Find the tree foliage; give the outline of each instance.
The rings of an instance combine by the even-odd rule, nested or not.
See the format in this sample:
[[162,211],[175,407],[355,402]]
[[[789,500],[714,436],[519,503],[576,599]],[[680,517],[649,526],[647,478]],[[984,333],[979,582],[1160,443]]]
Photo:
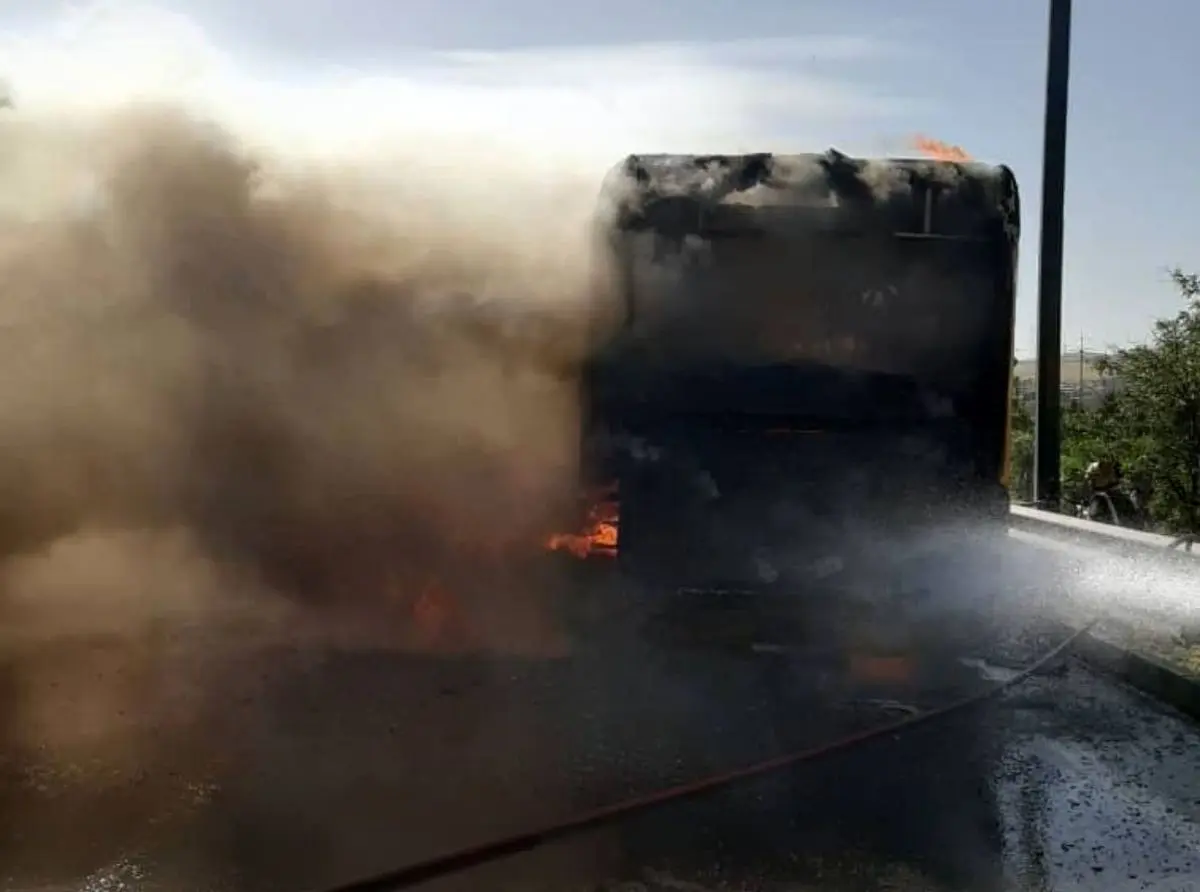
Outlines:
[[[1108,429],[1113,423],[1115,406],[1111,400],[1099,409],[1085,409],[1075,405],[1064,407],[1061,418],[1061,488],[1064,501],[1071,503],[1081,500],[1084,488],[1084,476],[1087,466],[1097,458],[1120,458],[1115,454]],[[1029,408],[1014,395],[1011,416],[1010,441],[1010,491],[1016,501],[1030,501],[1034,498],[1035,444],[1036,421]]]
[[1009,454],[1009,488],[1014,501],[1032,501],[1034,493],[1034,445],[1035,423],[1032,415],[1021,400],[1015,389],[1012,394]]
[[[1158,526],[1173,532],[1200,533],[1200,276],[1175,269],[1170,276],[1185,306],[1173,316],[1157,322],[1147,343],[1118,351],[1097,364],[1101,374],[1113,376],[1120,384],[1099,408],[1065,407],[1062,416],[1062,490],[1065,502],[1077,501],[1083,494],[1083,476],[1089,462],[1106,457],[1119,462],[1128,480],[1151,496],[1150,509]],[[1015,406],[1012,429],[1011,482],[1015,498],[1032,491],[1033,451],[1033,421],[1028,412]]]
[[1146,344],[1117,352],[1103,363],[1101,369],[1118,377],[1122,385],[1106,433],[1129,474],[1142,476],[1154,487],[1152,508],[1154,516],[1175,532],[1200,532],[1200,277],[1176,269],[1170,274],[1186,305],[1175,316],[1157,321],[1151,338]]

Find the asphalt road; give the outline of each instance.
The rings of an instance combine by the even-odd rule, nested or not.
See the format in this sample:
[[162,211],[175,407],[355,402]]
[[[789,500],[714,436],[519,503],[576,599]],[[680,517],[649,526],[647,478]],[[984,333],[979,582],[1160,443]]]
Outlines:
[[[808,666],[778,656],[664,659],[658,653],[627,651],[617,663],[458,659],[434,661],[377,649],[330,649],[226,638],[218,649],[199,634],[177,634],[135,649],[116,641],[72,641],[5,654],[1,797],[0,888],[262,892],[315,889],[715,769],[823,741],[896,716],[835,678],[815,697]],[[1200,886],[1200,740],[1197,729],[1138,695],[1069,661],[1060,672],[1035,678],[976,712],[713,797],[670,808],[426,888],[439,890],[838,890],[1182,890]],[[884,692],[915,706],[931,705],[992,683],[1049,642],[1009,636],[918,687]]]

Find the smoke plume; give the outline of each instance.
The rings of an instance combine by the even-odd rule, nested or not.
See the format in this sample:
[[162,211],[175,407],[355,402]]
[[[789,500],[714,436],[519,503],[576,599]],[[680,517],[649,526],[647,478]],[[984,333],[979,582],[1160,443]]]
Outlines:
[[[86,534],[88,555],[103,541],[129,548],[130,532],[187,544],[221,593],[258,591],[280,603],[329,606],[411,602],[434,579],[464,589],[447,575],[494,577],[497,560],[532,551],[565,521],[576,453],[574,371],[586,351],[591,314],[608,292],[608,271],[592,242],[597,193],[606,170],[627,151],[739,149],[764,140],[764,124],[781,106],[827,117],[875,113],[881,104],[838,85],[756,68],[746,53],[673,46],[579,51],[576,69],[562,52],[504,54],[464,53],[405,58],[404,73],[260,70],[221,51],[192,20],[150,5],[124,2],[88,4],[35,29],[0,34],[0,52],[13,103],[0,112],[0,555],[0,603],[33,609],[21,592],[29,561],[65,561],[61,540]],[[831,38],[794,42],[802,57],[871,53],[873,45]],[[156,611],[175,609],[165,595],[134,600]],[[53,616],[44,582],[37,600]]]
[[[628,151],[746,149],[763,133],[754,115],[787,106],[792,120],[803,96],[743,70],[735,78],[676,49],[666,62],[641,61],[645,77],[614,59],[592,61],[612,84],[532,86],[528,70],[508,71],[510,83],[490,93],[487,72],[465,86],[431,62],[419,78],[312,71],[271,79],[237,64],[188,21],[136,4],[100,4],[35,32],[0,33],[0,72],[12,86],[12,107],[0,108],[0,615],[3,754],[30,752],[59,767],[104,753],[128,775],[80,782],[97,794],[128,780],[130,826],[179,797],[147,777],[157,759],[174,759],[194,774],[264,710],[245,705],[260,668],[226,659],[246,618],[294,637],[351,617],[389,646],[421,647],[413,613],[432,584],[455,595],[466,614],[473,649],[543,653],[557,638],[553,587],[535,584],[545,535],[563,529],[575,488],[576,422],[575,371],[587,350],[591,312],[608,294],[608,272],[591,242],[597,193],[606,170]],[[73,845],[51,815],[43,829],[57,865]],[[6,805],[30,828],[21,849],[33,852],[38,819],[16,798]],[[96,852],[105,846],[92,826],[78,832]],[[109,642],[95,652],[72,642],[100,636]],[[191,646],[165,635],[186,625]],[[204,720],[204,735],[178,730]]]
[[[9,196],[0,228],[0,365],[0,555],[52,555],[55,542],[93,530],[182,530],[211,561],[259,580],[275,595],[301,600],[380,599],[387,585],[413,586],[464,558],[535,549],[569,487],[573,463],[573,370],[581,355],[589,299],[601,285],[586,225],[596,186],[580,173],[509,164],[502,154],[464,147],[445,159],[403,146],[378,168],[341,160],[301,162],[249,146],[231,128],[185,107],[155,101],[62,121],[17,108],[0,126],[0,191]],[[7,573],[8,599],[19,598],[22,573]]]

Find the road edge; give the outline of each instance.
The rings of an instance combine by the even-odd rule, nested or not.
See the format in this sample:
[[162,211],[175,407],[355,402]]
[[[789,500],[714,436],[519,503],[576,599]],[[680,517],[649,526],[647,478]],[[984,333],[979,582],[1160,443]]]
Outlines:
[[1200,679],[1187,676],[1157,658],[1129,649],[1118,643],[1089,631],[1083,634],[1076,642],[1074,652],[1088,664],[1115,676],[1145,694],[1176,709],[1196,721],[1200,721]]

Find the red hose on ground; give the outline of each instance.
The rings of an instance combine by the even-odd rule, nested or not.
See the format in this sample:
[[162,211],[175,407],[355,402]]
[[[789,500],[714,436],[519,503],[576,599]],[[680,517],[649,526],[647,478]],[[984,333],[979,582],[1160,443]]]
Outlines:
[[391,892],[416,886],[432,880],[514,855],[628,818],[638,813],[705,794],[806,762],[813,761],[975,707],[1026,680],[1064,652],[1099,621],[1094,619],[1012,677],[982,692],[941,707],[845,737],[824,745],[783,755],[724,773],[710,776],[600,808],[546,827],[498,839],[332,888],[323,892]]

